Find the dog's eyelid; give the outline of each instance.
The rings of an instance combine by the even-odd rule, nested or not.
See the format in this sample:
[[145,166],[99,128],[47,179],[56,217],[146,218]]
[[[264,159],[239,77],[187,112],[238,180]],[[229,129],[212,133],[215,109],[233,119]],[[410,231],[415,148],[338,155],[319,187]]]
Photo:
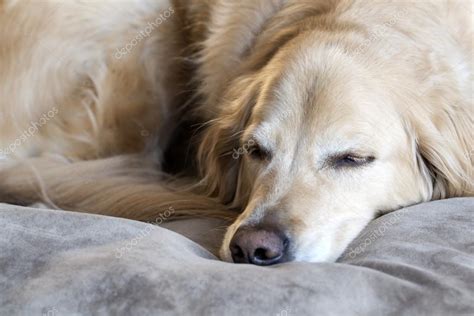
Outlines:
[[343,152],[334,154],[329,156],[327,160],[331,166],[334,166],[335,168],[348,167],[358,167],[366,165],[371,163],[376,159],[375,155],[371,154],[364,154],[356,152],[346,151],[348,152]]
[[270,160],[271,158],[271,151],[267,148],[263,146],[254,138],[249,139],[243,143],[243,146],[247,146],[247,151],[249,155],[249,157],[260,160]]

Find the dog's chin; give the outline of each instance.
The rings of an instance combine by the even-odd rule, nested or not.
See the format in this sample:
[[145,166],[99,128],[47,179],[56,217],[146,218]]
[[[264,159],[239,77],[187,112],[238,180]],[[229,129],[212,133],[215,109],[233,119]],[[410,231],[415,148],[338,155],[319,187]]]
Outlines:
[[315,249],[307,250],[303,250],[294,252],[294,257],[292,261],[295,262],[322,263],[334,263],[338,259],[345,249],[332,249],[326,252],[320,251],[317,246]]

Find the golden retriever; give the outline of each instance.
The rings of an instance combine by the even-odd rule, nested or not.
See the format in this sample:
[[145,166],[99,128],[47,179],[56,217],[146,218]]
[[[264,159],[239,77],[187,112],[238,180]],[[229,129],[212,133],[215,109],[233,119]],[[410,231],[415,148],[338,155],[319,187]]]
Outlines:
[[267,265],[289,261],[334,261],[372,218],[408,205],[436,199],[473,195],[473,100],[472,1],[260,0],[214,0],[56,1],[0,0],[0,147],[3,160],[0,175],[0,201],[25,204],[41,201],[53,207],[150,221],[171,205],[178,215],[239,216],[227,230],[220,256],[227,261]]

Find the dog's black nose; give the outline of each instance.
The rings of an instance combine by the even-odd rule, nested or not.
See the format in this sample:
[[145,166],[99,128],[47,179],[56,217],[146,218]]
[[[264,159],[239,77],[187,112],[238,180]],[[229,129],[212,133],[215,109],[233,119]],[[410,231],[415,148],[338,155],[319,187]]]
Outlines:
[[234,263],[249,263],[263,266],[275,264],[284,262],[288,260],[286,253],[288,248],[288,239],[282,234],[273,229],[256,228],[242,227],[237,230],[232,239],[230,245],[230,249]]

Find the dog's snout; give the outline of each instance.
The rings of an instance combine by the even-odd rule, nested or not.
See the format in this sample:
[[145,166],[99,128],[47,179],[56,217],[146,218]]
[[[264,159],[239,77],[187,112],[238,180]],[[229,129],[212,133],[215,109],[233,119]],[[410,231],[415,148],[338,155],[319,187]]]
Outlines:
[[281,263],[287,261],[288,238],[274,229],[256,228],[252,228],[242,227],[237,230],[232,239],[230,245],[230,250],[234,263],[249,263],[263,266]]

